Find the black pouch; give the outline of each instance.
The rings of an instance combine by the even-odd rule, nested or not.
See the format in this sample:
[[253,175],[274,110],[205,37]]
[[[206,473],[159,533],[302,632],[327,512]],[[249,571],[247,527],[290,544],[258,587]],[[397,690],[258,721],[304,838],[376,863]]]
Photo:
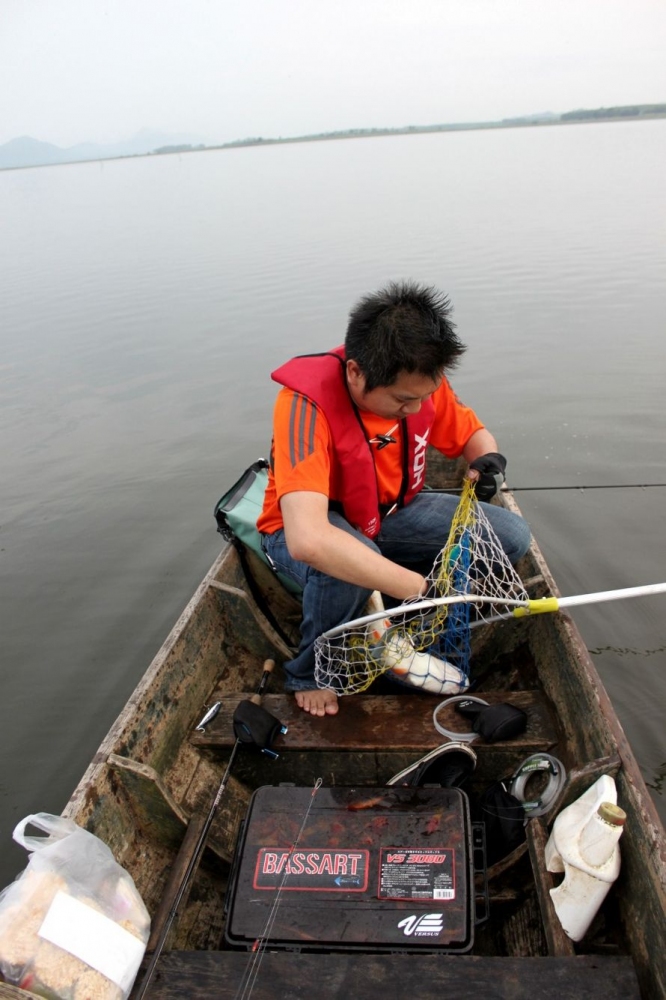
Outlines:
[[521,802],[509,792],[504,781],[497,781],[484,792],[473,806],[473,817],[485,823],[486,835],[487,864],[491,865],[505,857],[526,840],[525,828],[526,814]]
[[475,701],[467,701],[463,700],[456,703],[456,708],[458,712],[473,720],[472,729],[488,742],[492,742],[511,739],[525,731],[527,724],[527,716],[525,712],[514,706],[504,703],[489,705],[482,705]]

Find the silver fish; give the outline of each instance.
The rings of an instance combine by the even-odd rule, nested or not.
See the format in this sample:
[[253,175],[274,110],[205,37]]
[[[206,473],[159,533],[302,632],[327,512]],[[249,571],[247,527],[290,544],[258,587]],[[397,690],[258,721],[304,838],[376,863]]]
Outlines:
[[219,712],[222,703],[218,701],[211,706],[205,714],[195,729],[195,731],[204,732],[206,724],[213,720]]

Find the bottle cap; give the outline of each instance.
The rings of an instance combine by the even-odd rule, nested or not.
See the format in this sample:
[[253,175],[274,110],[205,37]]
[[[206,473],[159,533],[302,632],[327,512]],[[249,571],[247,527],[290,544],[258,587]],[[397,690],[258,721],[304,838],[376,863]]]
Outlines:
[[609,802],[602,802],[598,808],[598,814],[601,819],[611,825],[616,826],[624,826],[627,817],[626,813],[621,807]]

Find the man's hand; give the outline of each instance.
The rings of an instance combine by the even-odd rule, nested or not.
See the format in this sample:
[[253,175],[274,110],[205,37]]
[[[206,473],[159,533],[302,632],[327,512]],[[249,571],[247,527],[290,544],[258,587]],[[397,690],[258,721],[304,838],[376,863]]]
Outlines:
[[507,463],[506,459],[502,454],[495,452],[489,452],[470,462],[469,468],[479,473],[478,477],[473,477],[476,495],[479,500],[486,502],[491,500],[496,494],[504,482],[504,475]]

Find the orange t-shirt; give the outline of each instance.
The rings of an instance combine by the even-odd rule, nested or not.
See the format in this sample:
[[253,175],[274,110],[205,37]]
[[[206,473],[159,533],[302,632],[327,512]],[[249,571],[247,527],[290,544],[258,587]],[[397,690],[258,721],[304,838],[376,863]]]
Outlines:
[[[324,414],[306,396],[284,387],[277,396],[274,412],[272,458],[263,510],[256,525],[260,532],[271,534],[283,526],[279,500],[287,493],[301,491],[321,493],[333,500],[340,500],[341,490],[334,459],[331,432]],[[372,447],[381,504],[391,504],[399,497],[403,471],[403,445],[400,422],[393,418],[384,418],[361,409],[360,416]],[[435,408],[435,415],[428,442],[450,458],[459,457],[471,435],[484,426],[473,411],[460,402],[445,378],[431,398]],[[393,441],[380,449],[378,435],[388,435]]]

